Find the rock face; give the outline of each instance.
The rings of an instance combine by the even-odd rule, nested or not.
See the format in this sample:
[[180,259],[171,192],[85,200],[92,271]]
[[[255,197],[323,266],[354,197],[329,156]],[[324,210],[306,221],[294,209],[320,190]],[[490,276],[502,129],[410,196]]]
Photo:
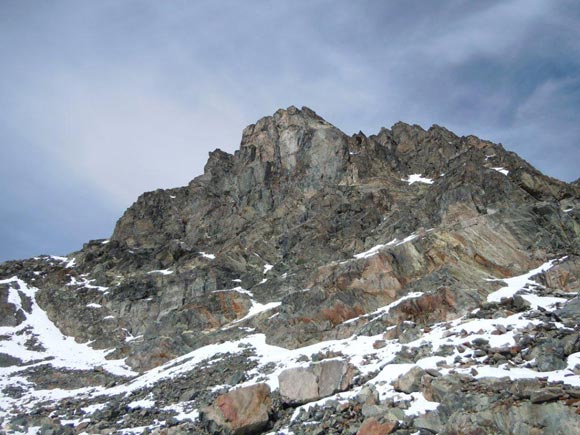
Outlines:
[[[232,155],[219,150],[211,152],[203,173],[184,187],[144,193],[119,219],[109,240],[94,240],[65,257],[43,256],[0,264],[0,424],[14,432],[74,430],[80,433],[121,433],[135,426],[166,433],[222,433],[266,430],[309,434],[381,431],[397,420],[396,433],[537,433],[547,427],[551,433],[572,433],[578,422],[580,371],[580,302],[580,185],[546,177],[511,151],[475,136],[460,137],[441,126],[423,127],[401,123],[372,135],[346,135],[309,109],[291,107],[261,119],[244,130],[239,150]],[[358,387],[370,394],[359,403],[353,390]],[[268,394],[263,383],[278,387]],[[328,403],[308,403],[328,397]]]
[[[244,130],[239,151],[232,155],[218,150],[210,154],[204,173],[186,187],[145,193],[120,217],[110,241],[93,241],[69,257],[75,259],[74,267],[66,267],[68,263],[33,260],[3,264],[0,275],[7,277],[37,271],[30,279],[39,288],[38,301],[63,332],[105,348],[113,348],[137,370],[145,370],[214,340],[215,331],[246,316],[254,304],[281,302],[276,319],[259,325],[271,344],[296,347],[335,337],[347,337],[356,329],[343,323],[388,304],[413,291],[426,293],[399,310],[395,324],[405,319],[420,323],[453,318],[474,309],[488,290],[479,291],[482,277],[506,277],[532,268],[546,259],[579,251],[577,213],[578,187],[549,178],[500,146],[471,136],[459,137],[438,125],[427,129],[401,123],[368,137],[361,133],[349,137],[310,110],[291,107],[264,118]],[[432,184],[411,181],[418,172]],[[91,303],[102,306],[99,311],[84,308]],[[4,322],[18,322],[7,313]],[[352,256],[376,248],[369,255]],[[250,292],[234,291],[235,286]]]
[[353,367],[343,360],[329,360],[318,363],[312,364],[308,367],[301,367],[285,370],[279,376],[280,393],[284,402],[291,404],[300,404],[310,402],[333,394],[340,391],[345,391],[351,384],[355,373]]

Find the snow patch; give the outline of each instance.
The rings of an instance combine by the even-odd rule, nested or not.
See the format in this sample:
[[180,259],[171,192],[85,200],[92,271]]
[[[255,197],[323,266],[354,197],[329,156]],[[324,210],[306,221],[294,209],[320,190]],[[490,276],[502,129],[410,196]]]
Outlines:
[[371,313],[365,314],[345,321],[343,324],[349,324],[361,319],[370,319],[369,322],[374,320],[382,316],[387,313],[392,309],[404,301],[410,299],[414,299],[419,297],[424,294],[421,292],[414,292],[406,295],[402,297],[388,305],[380,308]]
[[[90,370],[99,367],[115,375],[124,376],[133,376],[137,374],[128,367],[123,360],[108,360],[104,357],[113,350],[97,350],[90,347],[87,343],[81,344],[76,342],[73,337],[65,336],[48,317],[46,313],[38,306],[35,296],[38,289],[29,285],[17,277],[0,280],[0,284],[9,284],[12,293],[16,285],[22,293],[30,299],[30,313],[23,311],[25,319],[18,327],[0,327],[0,334],[8,338],[0,342],[0,352],[5,353],[18,358],[25,362],[43,360],[49,360],[49,364],[57,368],[63,368],[83,370]],[[44,350],[30,350],[25,343],[30,339],[34,339]],[[4,373],[0,372],[0,376]]]
[[492,169],[496,171],[501,173],[506,176],[510,173],[509,172],[507,169],[500,167],[494,167],[490,169]]
[[161,270],[153,270],[146,273],[149,274],[159,274],[164,275],[164,276],[173,274],[174,272],[168,269],[165,269]]
[[406,182],[410,185],[416,182],[427,184],[433,184],[434,182],[433,180],[428,178],[422,177],[422,174],[412,174],[410,175],[409,175],[408,179],[403,179],[401,180]]
[[153,408],[155,405],[155,400],[147,399],[140,399],[142,400],[137,400],[129,403],[127,406],[132,409],[140,408],[144,409]]
[[529,278],[544,272],[552,268],[555,263],[560,260],[553,259],[543,264],[537,268],[530,271],[528,273],[510,278],[502,279],[490,279],[487,281],[504,281],[507,285],[488,295],[487,300],[489,302],[500,302],[502,298],[509,298],[514,296],[519,291],[528,285],[538,285]]
[[377,254],[381,250],[387,247],[394,247],[402,245],[408,242],[413,240],[418,237],[416,234],[412,234],[408,236],[401,241],[396,238],[389,242],[385,244],[380,244],[373,247],[367,251],[354,255],[354,259],[360,259],[369,258]]

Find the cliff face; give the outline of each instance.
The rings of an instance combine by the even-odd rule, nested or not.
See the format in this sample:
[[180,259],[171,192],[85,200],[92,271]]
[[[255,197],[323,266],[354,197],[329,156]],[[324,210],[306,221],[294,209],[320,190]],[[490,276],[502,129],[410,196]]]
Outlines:
[[[33,359],[43,360],[42,339],[30,320],[40,312],[65,335],[96,349],[107,349],[107,361],[125,360],[133,371],[142,372],[208,346],[263,334],[267,345],[296,349],[333,339],[386,334],[396,347],[440,322],[464,321],[475,309],[484,310],[501,301],[489,300],[504,279],[524,274],[552,260],[542,273],[542,288],[563,304],[580,289],[580,187],[544,176],[518,156],[493,143],[471,136],[459,137],[439,125],[426,130],[418,126],[399,123],[372,136],[345,134],[309,109],[290,107],[245,128],[239,150],[233,155],[217,150],[211,153],[203,174],[184,187],[145,193],[120,218],[110,240],[93,241],[66,257],[43,257],[0,265],[0,325],[29,338],[18,345],[33,353],[21,358],[9,353],[17,341],[8,337],[0,351],[1,362],[12,375],[28,370],[27,382],[42,384],[39,372],[28,366]],[[72,380],[61,369],[59,376],[76,387],[122,381],[117,376],[132,375],[130,368],[105,369],[100,377],[79,374],[91,367],[89,361]],[[578,351],[573,343],[561,360]],[[60,369],[49,363],[43,370],[49,372]],[[15,407],[19,398],[6,392]],[[357,381],[363,386],[369,373]],[[200,391],[213,384],[195,386]],[[268,416],[266,426],[277,419]],[[239,382],[250,377],[245,371]],[[41,347],[34,351],[35,339]]]

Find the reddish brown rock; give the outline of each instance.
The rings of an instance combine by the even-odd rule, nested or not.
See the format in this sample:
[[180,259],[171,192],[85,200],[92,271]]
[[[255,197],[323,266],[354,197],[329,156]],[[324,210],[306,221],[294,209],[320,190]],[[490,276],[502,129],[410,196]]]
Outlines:
[[377,419],[373,418],[367,418],[362,425],[356,435],[389,435],[397,428],[398,422],[388,421],[384,423],[380,423]]
[[267,426],[272,405],[270,395],[270,388],[265,384],[259,384],[251,386],[237,389],[221,395],[216,400],[214,406],[205,410],[205,418],[212,420],[220,426],[229,429],[236,435],[242,435],[255,433],[263,429]]

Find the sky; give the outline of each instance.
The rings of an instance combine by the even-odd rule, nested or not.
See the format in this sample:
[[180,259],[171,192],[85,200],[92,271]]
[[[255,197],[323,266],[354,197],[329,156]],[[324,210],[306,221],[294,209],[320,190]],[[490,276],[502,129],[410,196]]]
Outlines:
[[0,261],[44,254],[65,254],[80,249],[86,240],[110,237],[116,221],[143,191],[184,185],[202,172],[209,151],[220,148],[231,153],[238,148],[243,128],[280,108],[307,106],[349,135],[363,130],[368,136],[400,120],[425,127],[440,124],[460,135],[474,134],[504,145],[550,176],[570,182],[580,177],[580,3],[576,0],[437,1],[395,0],[294,0],[283,1],[249,0],[149,1],[143,0],[55,1],[4,0],[0,1],[0,255]]

